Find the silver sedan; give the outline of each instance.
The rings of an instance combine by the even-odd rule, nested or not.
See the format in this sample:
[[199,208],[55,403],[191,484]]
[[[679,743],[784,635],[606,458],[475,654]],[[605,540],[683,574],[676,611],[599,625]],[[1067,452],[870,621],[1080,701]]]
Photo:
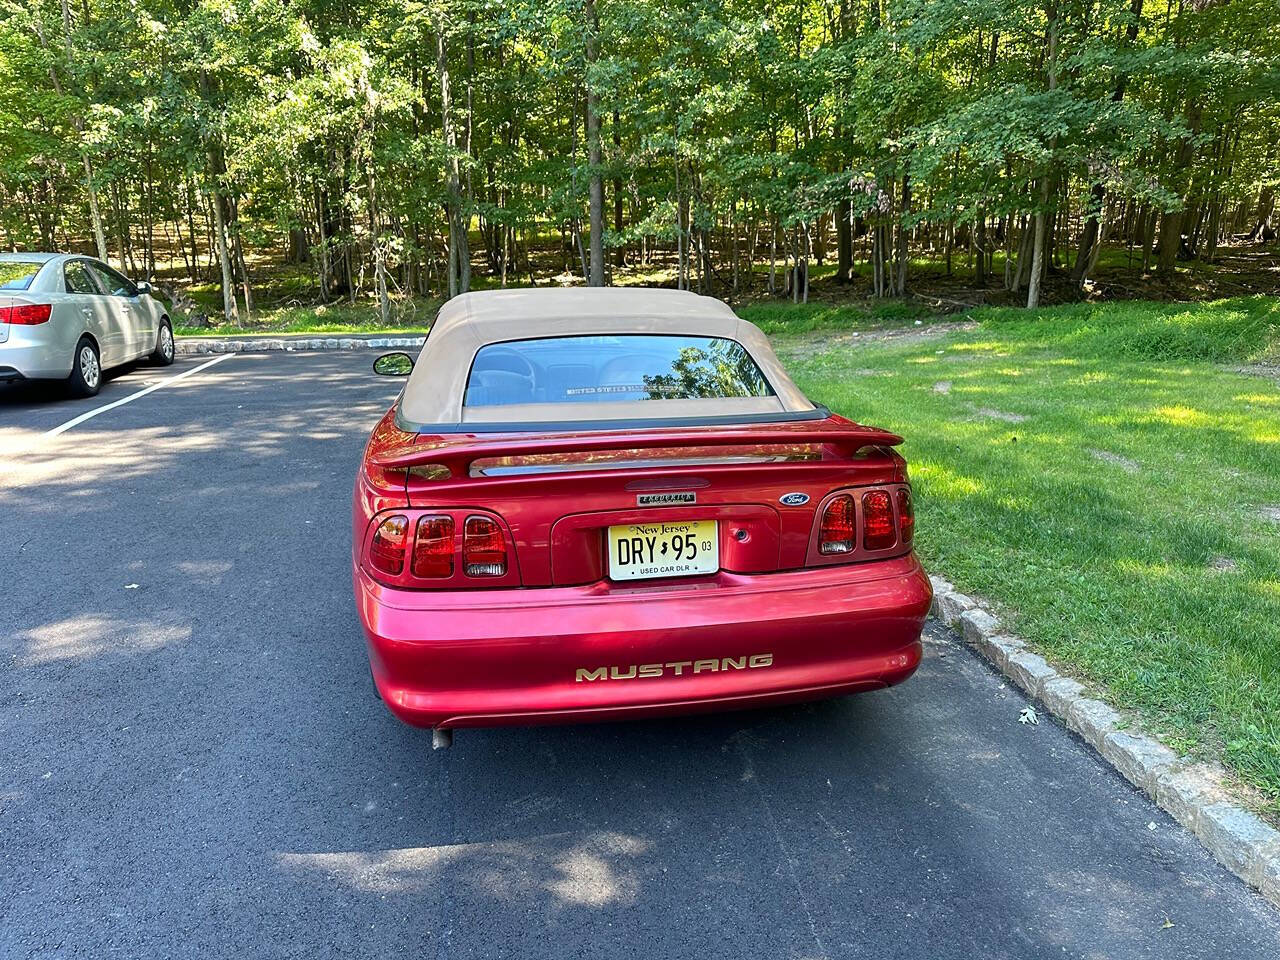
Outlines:
[[99,391],[104,370],[144,357],[164,366],[174,361],[174,343],[171,322],[162,303],[152,297],[149,283],[135,283],[96,259],[68,254],[0,253],[0,382],[33,379],[64,379],[73,395],[92,396]]

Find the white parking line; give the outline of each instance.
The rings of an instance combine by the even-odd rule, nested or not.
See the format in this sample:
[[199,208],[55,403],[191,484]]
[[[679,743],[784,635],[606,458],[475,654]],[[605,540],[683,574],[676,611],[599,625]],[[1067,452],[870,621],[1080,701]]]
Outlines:
[[164,379],[132,394],[84,413],[42,434],[39,439],[46,439],[54,437],[100,414],[138,399],[154,391],[195,374],[215,364],[236,355],[234,354],[223,354],[181,373]]

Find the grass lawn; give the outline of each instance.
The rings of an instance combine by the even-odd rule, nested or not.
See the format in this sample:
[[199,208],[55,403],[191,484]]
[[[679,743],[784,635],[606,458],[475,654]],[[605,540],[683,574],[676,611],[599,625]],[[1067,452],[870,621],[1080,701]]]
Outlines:
[[1127,303],[1073,306],[1036,311],[986,309],[972,312],[977,328],[859,346],[856,340],[774,333],[780,352],[807,393],[847,416],[902,432],[917,496],[919,549],[930,569],[994,603],[1012,628],[1121,706],[1134,709],[1177,749],[1219,760],[1259,792],[1267,813],[1280,811],[1280,379],[1234,373],[1222,364],[1280,362],[1280,298],[1255,297],[1202,304]]
[[390,326],[381,324],[377,307],[360,302],[353,306],[343,303],[313,306],[279,306],[257,311],[252,322],[199,327],[183,323],[182,318],[176,315],[174,333],[178,336],[209,336],[246,334],[299,333],[354,334],[360,333],[417,334],[425,333],[434,317],[439,305],[425,302],[403,304],[396,314],[397,322]]

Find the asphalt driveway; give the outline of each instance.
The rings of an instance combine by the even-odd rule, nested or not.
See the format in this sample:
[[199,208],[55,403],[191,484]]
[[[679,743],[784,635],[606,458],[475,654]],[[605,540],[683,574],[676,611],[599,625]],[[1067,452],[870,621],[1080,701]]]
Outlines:
[[1082,744],[1049,719],[1034,727],[1016,722],[1025,700],[944,630],[931,626],[923,669],[903,687],[821,705],[633,724],[459,732],[453,750],[432,753],[428,734],[399,725],[373,696],[349,586],[349,500],[354,468],[366,434],[400,386],[369,373],[370,353],[236,355],[51,436],[68,420],[198,365],[136,369],[114,379],[93,402],[0,387],[0,778],[0,957],[582,957],[1275,958],[1280,950],[1280,917]]

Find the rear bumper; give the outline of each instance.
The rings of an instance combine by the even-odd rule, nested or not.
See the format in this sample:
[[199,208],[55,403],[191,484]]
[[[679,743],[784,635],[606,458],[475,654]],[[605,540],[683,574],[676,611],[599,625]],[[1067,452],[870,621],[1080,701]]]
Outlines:
[[745,707],[840,695],[899,683],[915,672],[921,657],[920,633],[932,598],[931,585],[914,555],[888,560],[762,575],[721,574],[696,582],[641,586],[601,583],[579,587],[434,592],[385,588],[355,568],[355,594],[378,691],[396,717],[416,726],[453,727],[602,720]]
[[9,339],[0,345],[0,380],[37,379],[64,379],[71,374],[73,347],[63,348],[54,340],[25,332],[14,332],[20,329],[11,326]]

